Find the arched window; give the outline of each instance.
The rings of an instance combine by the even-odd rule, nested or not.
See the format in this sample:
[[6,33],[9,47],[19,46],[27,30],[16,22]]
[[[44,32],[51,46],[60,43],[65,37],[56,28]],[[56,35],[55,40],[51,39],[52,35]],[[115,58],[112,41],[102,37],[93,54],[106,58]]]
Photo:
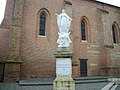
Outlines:
[[117,25],[114,23],[112,26],[112,30],[113,42],[115,44],[119,43],[119,39],[117,38],[119,38],[119,34]]
[[90,43],[91,42],[90,37],[90,29],[89,28],[90,26],[88,18],[85,16],[84,15],[81,19],[80,23],[81,35],[80,33],[81,37],[81,39],[84,43],[84,40],[86,43],[86,41]]
[[46,15],[43,11],[40,15],[40,22],[39,26],[40,24],[39,29],[39,35],[44,36],[45,36],[45,32],[46,24]]
[[86,23],[84,17],[81,22],[81,38],[82,40],[86,40],[87,39],[86,34]]

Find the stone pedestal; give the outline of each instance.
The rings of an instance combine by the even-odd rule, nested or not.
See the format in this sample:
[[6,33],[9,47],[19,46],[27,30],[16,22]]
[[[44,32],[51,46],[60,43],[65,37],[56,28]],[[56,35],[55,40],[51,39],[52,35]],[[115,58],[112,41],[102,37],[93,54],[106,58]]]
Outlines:
[[75,90],[75,85],[74,81],[71,76],[72,76],[72,59],[73,55],[69,49],[70,48],[60,47],[62,48],[58,48],[57,52],[54,54],[56,58],[56,76],[57,76],[53,83],[53,90]]

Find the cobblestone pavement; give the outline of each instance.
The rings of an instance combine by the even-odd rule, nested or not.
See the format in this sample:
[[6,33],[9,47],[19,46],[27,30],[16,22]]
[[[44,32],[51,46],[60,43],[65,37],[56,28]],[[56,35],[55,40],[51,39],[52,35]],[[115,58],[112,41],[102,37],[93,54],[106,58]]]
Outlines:
[[[41,85],[39,86],[40,85],[36,86],[20,86],[16,83],[8,83],[4,84],[6,83],[1,83],[0,86],[0,90],[53,90],[53,85]],[[101,90],[101,88],[102,88],[109,83],[105,82],[103,83],[96,83],[82,84],[77,84],[75,85],[76,89],[74,90]],[[120,89],[116,89],[119,90],[120,90]]]

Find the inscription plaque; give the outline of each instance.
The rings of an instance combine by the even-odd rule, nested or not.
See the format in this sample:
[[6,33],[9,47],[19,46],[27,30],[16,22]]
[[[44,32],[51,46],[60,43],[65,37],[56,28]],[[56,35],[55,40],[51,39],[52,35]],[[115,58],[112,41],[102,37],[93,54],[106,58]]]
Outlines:
[[71,76],[71,69],[72,71],[71,64],[71,58],[58,58],[56,64],[56,70],[57,68],[56,72],[57,70],[56,74],[59,76]]

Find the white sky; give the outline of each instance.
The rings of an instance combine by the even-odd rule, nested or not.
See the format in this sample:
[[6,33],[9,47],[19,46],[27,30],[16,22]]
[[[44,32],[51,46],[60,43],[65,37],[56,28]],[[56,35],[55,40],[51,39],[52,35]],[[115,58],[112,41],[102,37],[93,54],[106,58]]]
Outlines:
[[5,8],[6,2],[6,0],[0,0],[0,25],[2,21],[3,20]]
[[[0,0],[0,24],[2,22],[4,15],[5,8],[6,2],[6,0]],[[119,6],[120,8],[120,0],[97,0],[95,1],[99,1],[107,3],[112,5]]]
[[99,1],[107,3],[112,5],[119,6],[120,8],[120,0],[97,0],[95,1]]

